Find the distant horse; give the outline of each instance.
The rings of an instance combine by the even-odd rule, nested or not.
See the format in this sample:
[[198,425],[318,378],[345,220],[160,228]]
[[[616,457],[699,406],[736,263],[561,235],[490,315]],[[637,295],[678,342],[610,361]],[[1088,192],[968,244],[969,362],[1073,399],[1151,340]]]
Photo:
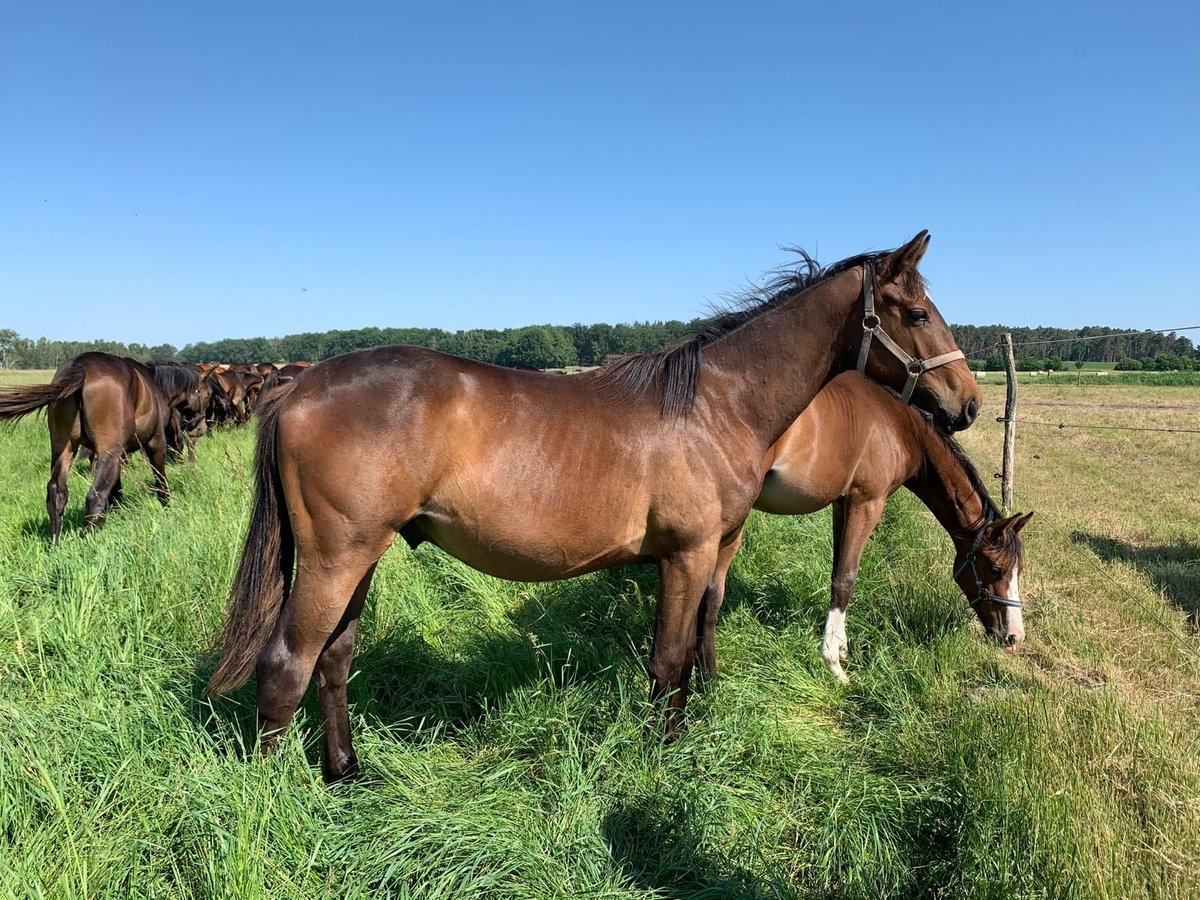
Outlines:
[[469,565],[494,576],[523,581],[557,580],[624,563],[657,563],[660,575],[650,672],[653,699],[665,699],[668,730],[681,728],[697,635],[697,613],[706,588],[759,493],[764,455],[835,373],[858,366],[872,378],[903,392],[947,427],[964,428],[974,420],[981,398],[978,386],[916,270],[929,241],[924,231],[897,251],[853,257],[822,271],[810,260],[777,278],[757,301],[714,319],[701,336],[663,352],[629,357],[603,370],[567,377],[506,369],[411,346],[381,347],[327,359],[264,398],[256,454],[256,501],[231,597],[222,657],[208,684],[212,694],[238,686],[257,666],[259,727],[263,750],[273,747],[315,673],[325,741],[323,768],[327,778],[338,779],[356,770],[346,703],[346,684],[359,617],[377,561],[399,533],[413,547],[428,540]]
[[266,377],[260,373],[255,366],[248,364],[240,364],[232,366],[229,374],[233,375],[242,386],[242,400],[236,418],[237,424],[246,424],[249,420]]
[[[833,504],[834,557],[830,607],[821,652],[828,670],[842,682],[848,681],[842,666],[846,656],[845,612],[854,590],[863,549],[880,518],[888,498],[903,485],[919,497],[950,536],[955,548],[954,576],[988,634],[1014,650],[1024,638],[1019,579],[1023,550],[1019,533],[1034,514],[1002,517],[962,447],[932,426],[923,413],[899,402],[894,394],[852,371],[833,378],[769,451],[764,462],[765,480],[754,508],[780,515],[808,515]],[[708,675],[716,674],[715,624],[723,600],[727,570],[740,540],[740,534],[721,555],[715,576],[701,603],[698,663]]]
[[[169,455],[173,458],[178,458],[186,447],[189,464],[194,465],[196,441],[208,432],[206,413],[209,404],[211,388],[208,382],[201,374],[201,368],[194,364],[175,364],[193,373],[188,377],[189,388],[184,394],[173,399],[168,431],[168,443]],[[156,365],[164,364],[147,363],[147,367],[153,371]]]
[[246,424],[249,420],[253,403],[265,380],[251,365],[218,367],[207,374],[205,380],[209,385],[210,398],[208,414],[213,424],[223,424],[231,420],[238,426]]
[[156,366],[153,370],[133,359],[89,351],[61,364],[50,384],[0,390],[0,419],[16,419],[47,406],[51,445],[51,476],[47,486],[47,510],[54,539],[58,539],[68,492],[68,476],[72,460],[81,446],[93,454],[93,485],[86,498],[85,521],[88,529],[100,526],[110,501],[122,495],[120,472],[123,454],[140,449],[145,453],[154,475],[156,494],[164,507],[170,499],[165,470],[167,443],[166,430],[171,412],[169,396],[189,377],[177,366]]

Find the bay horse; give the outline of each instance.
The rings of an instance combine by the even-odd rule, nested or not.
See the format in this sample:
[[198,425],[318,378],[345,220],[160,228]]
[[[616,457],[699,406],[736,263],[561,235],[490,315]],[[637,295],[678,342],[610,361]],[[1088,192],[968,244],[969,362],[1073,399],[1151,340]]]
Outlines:
[[260,748],[267,752],[276,744],[315,673],[324,741],[323,772],[330,781],[358,770],[349,732],[346,686],[359,617],[378,560],[399,533],[412,548],[428,540],[482,573],[519,581],[556,580],[626,563],[657,563],[660,582],[649,671],[652,699],[664,702],[669,735],[682,727],[697,634],[697,613],[703,594],[760,492],[764,455],[832,376],[855,367],[910,397],[947,427],[966,428],[977,415],[981,392],[916,269],[930,238],[923,232],[895,251],[856,256],[821,271],[810,258],[777,278],[753,301],[714,318],[698,337],[662,352],[632,356],[604,369],[569,377],[508,369],[411,346],[378,347],[328,359],[275,389],[262,403],[255,461],[255,503],[230,599],[222,656],[208,683],[210,695],[231,690],[257,671]]
[[[851,370],[834,378],[770,449],[764,461],[765,478],[754,508],[777,515],[808,515],[832,505],[834,550],[830,605],[820,654],[830,673],[845,684],[848,680],[842,665],[848,655],[844,616],[854,590],[863,549],[882,515],[888,497],[905,486],[923,502],[950,537],[956,550],[953,575],[988,635],[1013,650],[1025,639],[1018,580],[1024,551],[1019,534],[1034,514],[1002,516],[973,465],[957,442],[934,427],[924,413],[898,401],[895,394]],[[700,607],[697,661],[705,675],[716,675],[715,628],[732,553],[724,555]]]
[[123,454],[141,449],[148,459],[155,479],[155,492],[164,507],[170,501],[166,476],[167,428],[172,410],[170,397],[186,385],[194,386],[195,373],[176,365],[149,367],[132,359],[99,352],[87,352],[62,363],[49,384],[13,388],[0,391],[0,419],[16,419],[46,407],[51,441],[51,475],[47,487],[47,508],[53,539],[60,537],[63,511],[67,500],[69,469],[78,448],[85,447],[93,456],[93,484],[86,497],[85,522],[88,529],[99,527],[111,500],[122,496],[120,473]]

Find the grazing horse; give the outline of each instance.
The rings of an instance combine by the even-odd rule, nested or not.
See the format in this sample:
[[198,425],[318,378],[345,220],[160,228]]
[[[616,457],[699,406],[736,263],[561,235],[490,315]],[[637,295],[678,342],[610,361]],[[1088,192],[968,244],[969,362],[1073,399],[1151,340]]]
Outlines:
[[379,347],[335,357],[280,386],[263,402],[256,454],[256,500],[231,597],[221,660],[210,678],[209,693],[227,692],[257,670],[259,730],[264,751],[274,746],[315,673],[325,740],[323,770],[329,780],[344,777],[358,768],[349,733],[346,684],[359,617],[377,562],[399,533],[412,548],[427,540],[483,573],[521,581],[556,580],[626,563],[656,563],[660,574],[650,673],[652,698],[666,701],[666,723],[671,734],[682,726],[703,594],[758,496],[764,455],[831,377],[857,365],[874,379],[901,390],[948,427],[966,428],[976,416],[981,393],[916,270],[929,241],[924,231],[898,250],[855,257],[820,271],[810,259],[772,282],[757,301],[713,319],[701,335],[666,351],[629,357],[611,367],[570,377],[507,369],[412,346]]
[[[883,513],[887,499],[903,485],[918,496],[950,536],[956,551],[953,574],[988,635],[1014,650],[1024,638],[1019,579],[1023,550],[1019,533],[1034,514],[1002,517],[962,447],[934,427],[923,413],[899,402],[894,394],[852,371],[833,378],[769,451],[764,461],[765,478],[754,508],[779,515],[811,514],[833,504],[834,555],[830,605],[821,655],[829,671],[843,684],[848,680],[842,666],[847,654],[845,612],[854,590],[863,549]],[[715,626],[723,598],[731,553],[724,556],[700,606],[697,662],[707,675],[716,675]]]
[[[195,464],[195,447],[198,439],[208,433],[206,413],[210,400],[211,388],[207,379],[203,377],[201,367],[194,364],[178,364],[183,368],[190,371],[189,382],[195,381],[186,393],[173,404],[168,431],[169,450],[174,458],[178,458],[186,446],[190,466]],[[155,364],[146,364],[152,368]]]
[[93,456],[93,484],[86,497],[85,521],[89,530],[100,526],[111,499],[118,499],[122,492],[120,474],[123,454],[142,449],[154,474],[156,494],[164,507],[169,503],[169,490],[164,469],[167,447],[166,430],[172,409],[165,389],[173,392],[180,376],[176,367],[148,367],[132,359],[99,352],[87,352],[62,363],[50,384],[0,390],[0,419],[16,419],[47,406],[51,445],[51,476],[47,486],[47,510],[54,539],[61,534],[62,514],[67,500],[69,468],[78,448],[85,447]]

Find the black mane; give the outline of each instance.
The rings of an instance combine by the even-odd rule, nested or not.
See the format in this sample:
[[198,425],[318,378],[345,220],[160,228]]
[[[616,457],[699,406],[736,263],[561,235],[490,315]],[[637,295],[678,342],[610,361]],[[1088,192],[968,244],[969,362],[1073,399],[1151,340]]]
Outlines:
[[191,390],[199,387],[199,373],[197,369],[187,365],[172,361],[157,361],[144,364],[155,384],[168,393],[183,390]]
[[[934,425],[932,417],[922,411],[922,416],[943,445],[964,471],[972,488],[979,497],[983,506],[983,515],[968,528],[973,534],[1005,517],[990,494],[985,483],[976,466],[955,438]],[[1023,543],[1018,534],[1009,529],[1003,532],[1002,544],[991,547],[1009,561],[1020,561],[1023,555]]]
[[[685,415],[694,403],[704,347],[719,340],[806,290],[867,262],[878,263],[894,250],[860,254],[823,267],[802,248],[789,247],[784,249],[801,257],[795,264],[775,270],[764,284],[727,301],[725,308],[699,324],[694,337],[661,351],[626,356],[607,367],[599,376],[600,384],[622,400],[633,401],[653,390],[658,392],[663,418],[675,418]],[[914,271],[911,277],[921,278]]]

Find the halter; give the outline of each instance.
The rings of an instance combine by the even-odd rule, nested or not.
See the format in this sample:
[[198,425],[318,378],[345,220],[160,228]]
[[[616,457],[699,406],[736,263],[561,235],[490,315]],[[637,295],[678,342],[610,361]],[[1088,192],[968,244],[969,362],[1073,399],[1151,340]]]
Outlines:
[[1014,608],[1022,608],[1021,601],[1000,597],[987,591],[983,581],[977,570],[976,559],[976,554],[985,529],[981,527],[976,534],[970,550],[962,562],[954,571],[953,575],[956,579],[963,570],[969,565],[976,584],[978,594],[973,598],[967,601],[973,610],[981,601],[988,600],[1004,606]]
[[910,403],[918,380],[925,372],[953,361],[966,358],[964,353],[959,349],[924,360],[911,356],[892,339],[883,329],[879,318],[875,311],[874,296],[875,270],[873,262],[864,262],[863,284],[864,317],[863,322],[863,337],[858,358],[857,370],[864,375],[872,342],[875,338],[904,365],[908,373],[908,378],[899,398],[906,404]]

